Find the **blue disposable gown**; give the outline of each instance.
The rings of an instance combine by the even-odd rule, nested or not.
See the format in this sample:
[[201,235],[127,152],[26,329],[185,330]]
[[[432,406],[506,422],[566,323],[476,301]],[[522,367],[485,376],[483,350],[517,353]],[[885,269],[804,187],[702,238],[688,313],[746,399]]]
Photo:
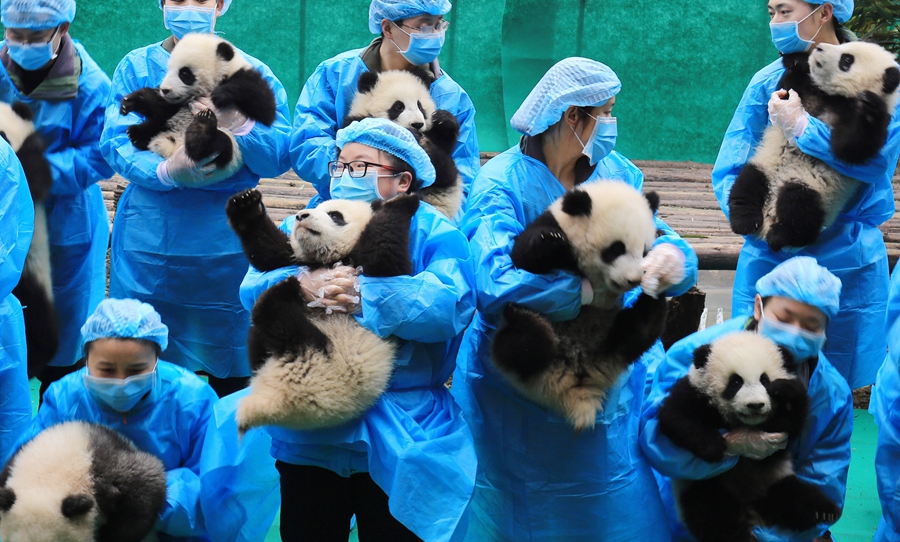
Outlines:
[[[637,440],[639,414],[643,398],[647,368],[663,351],[659,345],[626,372],[612,390],[595,428],[576,435],[566,420],[525,400],[515,393],[489,361],[491,338],[504,307],[514,301],[558,321],[573,319],[580,311],[581,277],[561,271],[539,276],[514,268],[509,254],[515,237],[565,191],[543,163],[522,153],[517,145],[485,164],[474,183],[461,228],[469,240],[476,268],[478,311],[463,340],[452,390],[472,429],[478,450],[479,470],[475,495],[469,512],[468,540],[562,541],[599,540],[606,542],[642,540],[650,542],[669,541],[670,535],[652,471],[638,451]],[[642,189],[643,177],[639,169],[615,151],[599,163],[591,179],[612,178]],[[666,294],[681,294],[696,282],[697,258],[690,246],[657,218],[657,227],[666,231],[655,243],[673,243],[686,254],[686,277]]]
[[[827,326],[828,339],[824,352],[853,389],[871,384],[884,357],[886,345],[882,330],[888,292],[888,264],[885,243],[878,227],[895,213],[891,181],[900,153],[900,111],[890,124],[887,142],[878,156],[861,166],[853,166],[837,161],[830,149],[830,128],[820,120],[811,117],[807,129],[796,141],[801,151],[823,161],[841,173],[861,181],[863,185],[834,224],[821,234],[817,242],[798,251],[772,252],[764,241],[746,237],[739,259],[733,290],[732,310],[734,315],[749,315],[752,310],[756,281],[786,259],[800,255],[811,256],[841,279],[843,285],[839,313]],[[728,215],[728,198],[735,178],[751,156],[768,124],[767,103],[785,71],[779,59],[757,73],[745,91],[723,140],[712,175],[713,187],[721,208]]]
[[3,139],[0,143],[0,234],[0,465],[4,464],[14,448],[15,443],[30,421],[32,410],[28,384],[24,322],[21,305],[12,292],[20,278],[33,233],[34,221],[34,207],[23,171],[10,146]]
[[[313,184],[319,195],[310,203],[315,206],[319,201],[330,199],[327,163],[338,158],[335,140],[336,132],[342,126],[357,90],[357,82],[360,75],[368,70],[361,56],[364,48],[346,52],[319,64],[302,89],[295,111],[290,153],[292,166],[299,177]],[[441,75],[431,84],[430,91],[437,108],[448,110],[456,116],[460,124],[460,132],[457,143],[452,155],[464,182],[464,192],[468,194],[470,184],[479,170],[480,158],[474,119],[475,111],[472,101],[462,88],[441,69]]]
[[272,439],[264,428],[253,428],[239,439],[235,415],[240,399],[250,393],[250,388],[245,389],[222,398],[214,406],[204,441],[200,464],[200,480],[203,490],[200,496],[200,504],[204,517],[216,519],[207,522],[207,531],[213,542],[262,542],[266,537],[280,506],[280,477],[270,452]]
[[[470,430],[444,384],[453,371],[462,331],[471,320],[475,307],[473,267],[466,239],[442,214],[423,202],[412,221],[410,232],[410,253],[413,265],[413,275],[382,278],[360,276],[361,312],[355,316],[359,324],[382,338],[393,337],[398,340],[396,368],[388,389],[362,418],[331,429],[300,431],[270,427],[273,457],[286,463],[317,466],[345,476],[364,471],[388,494],[391,514],[424,541],[450,541],[455,531],[465,529],[459,523],[472,494],[475,481],[476,458]],[[251,268],[242,286],[242,299],[248,308],[265,289],[297,271],[296,266],[261,274]],[[283,231],[290,231],[295,217],[289,217],[282,225]]]
[[36,100],[19,92],[0,63],[0,101],[8,103],[19,101],[26,103],[34,112],[34,125],[47,146],[45,155],[51,167],[53,183],[45,204],[48,221],[54,301],[59,321],[60,341],[57,353],[50,362],[50,366],[72,366],[80,357],[80,328],[106,294],[106,252],[109,242],[109,218],[98,181],[112,177],[113,172],[100,153],[99,143],[110,86],[109,78],[78,42],[74,44],[81,61],[82,70],[78,80],[78,95],[72,100]]
[[204,371],[219,378],[250,376],[246,347],[250,313],[239,303],[239,286],[248,266],[239,241],[228,225],[224,210],[228,198],[236,192],[256,186],[261,177],[275,177],[288,170],[289,112],[285,90],[270,69],[254,58],[244,55],[271,86],[277,101],[277,117],[271,128],[257,122],[248,134],[236,137],[244,159],[244,166],[231,178],[203,188],[176,188],[162,184],[155,173],[162,158],[150,151],[138,151],[129,140],[125,129],[141,120],[135,113],[122,117],[119,110],[122,97],[142,87],[158,87],[165,74],[169,53],[158,43],[130,52],[120,63],[115,72],[101,142],[104,158],[130,183],[119,200],[112,237],[110,297],[139,299],[154,306],[170,328],[169,343],[165,355],[168,360],[194,371]]
[[[850,390],[846,382],[824,355],[820,356],[809,382],[810,410],[804,430],[800,437],[791,439],[790,448],[795,472],[801,479],[819,486],[839,507],[843,507],[851,450],[850,441],[853,419],[853,408]],[[677,380],[686,375],[692,363],[694,349],[728,333],[744,329],[748,318],[741,316],[693,334],[672,346],[656,373],[652,389],[641,418],[640,444],[646,458],[660,474],[661,490],[677,541],[695,540],[678,520],[669,477],[692,480],[709,478],[731,469],[738,462],[738,457],[729,457],[718,463],[710,463],[695,457],[690,452],[674,445],[664,436],[659,433],[657,417],[660,406]],[[760,542],[807,542],[823,533],[828,526],[824,524],[804,533],[791,532],[769,528],[756,528],[755,532]]]
[[180,367],[160,360],[157,366],[157,379],[154,389],[133,408],[124,414],[107,408],[96,401],[86,388],[84,378],[87,369],[83,368],[52,384],[45,395],[37,416],[18,441],[19,446],[27,442],[44,429],[59,423],[71,421],[80,421],[105,425],[131,439],[140,450],[153,454],[163,462],[167,472],[167,504],[157,524],[161,542],[170,541],[199,542],[208,540],[199,503],[201,492],[199,468],[205,433],[217,395],[202,379]]

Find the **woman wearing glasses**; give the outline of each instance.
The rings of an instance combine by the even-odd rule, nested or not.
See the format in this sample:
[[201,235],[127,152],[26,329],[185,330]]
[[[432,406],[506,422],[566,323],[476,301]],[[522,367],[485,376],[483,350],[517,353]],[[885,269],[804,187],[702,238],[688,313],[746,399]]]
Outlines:
[[[267,427],[272,439],[272,453],[281,477],[281,536],[284,541],[346,541],[352,514],[357,516],[360,541],[451,540],[474,490],[476,461],[471,433],[444,383],[452,373],[462,332],[474,313],[473,267],[466,239],[450,221],[427,203],[421,203],[410,224],[410,247],[413,275],[381,278],[359,275],[358,303],[343,308],[355,312],[358,323],[379,336],[397,340],[396,368],[387,391],[362,418],[334,428],[306,431]],[[386,119],[367,118],[336,132],[337,159],[326,166],[332,175],[329,185],[333,197],[372,202],[414,192],[434,182],[435,172],[429,158],[408,130]],[[242,299],[248,310],[264,289],[303,270],[291,267],[262,274],[252,269],[242,284]],[[293,230],[294,216],[280,226],[285,232]]]
[[295,112],[291,148],[291,162],[296,173],[303,179],[313,184],[318,192],[311,205],[330,198],[327,164],[336,158],[335,134],[344,121],[356,92],[359,75],[367,71],[377,73],[390,70],[425,70],[434,80],[430,86],[430,92],[438,108],[450,111],[459,120],[460,132],[456,147],[452,155],[463,179],[465,195],[479,168],[479,153],[474,121],[475,109],[468,95],[438,64],[437,57],[444,42],[444,34],[449,24],[443,17],[451,8],[450,0],[372,0],[369,11],[369,29],[374,34],[380,34],[367,48],[348,51],[321,63],[310,77],[301,92]]

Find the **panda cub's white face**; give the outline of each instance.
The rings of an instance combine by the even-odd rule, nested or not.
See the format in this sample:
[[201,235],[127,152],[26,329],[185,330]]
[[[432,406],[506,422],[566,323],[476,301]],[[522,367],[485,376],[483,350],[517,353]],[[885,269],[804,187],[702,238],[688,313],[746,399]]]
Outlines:
[[773,342],[753,332],[741,331],[725,335],[711,343],[709,354],[702,366],[692,365],[689,372],[689,379],[693,387],[706,393],[720,413],[730,422],[753,426],[764,422],[772,411],[772,405],[767,387],[773,380],[795,378],[786,370],[780,350]]
[[402,70],[391,70],[379,74],[376,84],[369,92],[358,93],[353,102],[348,117],[374,117],[388,119],[407,128],[414,128],[421,131],[431,130],[431,117],[437,108],[427,87],[417,76]]
[[372,216],[373,212],[371,205],[362,201],[339,200],[328,200],[313,209],[309,209],[298,212],[290,240],[296,258],[301,261],[327,263],[339,261],[351,252]]
[[211,34],[190,33],[184,36],[176,45],[172,52],[168,63],[166,76],[160,86],[162,97],[172,103],[180,103],[209,94],[225,79],[241,69],[246,69],[252,67],[230,43]]
[[836,45],[821,43],[809,55],[810,76],[814,83],[827,94],[849,97],[856,97],[865,91],[870,91],[883,98],[887,102],[889,113],[896,107],[898,91],[895,84],[890,86],[890,92],[885,92],[886,77],[892,77],[891,70],[898,70],[894,55],[876,44],[858,41]]

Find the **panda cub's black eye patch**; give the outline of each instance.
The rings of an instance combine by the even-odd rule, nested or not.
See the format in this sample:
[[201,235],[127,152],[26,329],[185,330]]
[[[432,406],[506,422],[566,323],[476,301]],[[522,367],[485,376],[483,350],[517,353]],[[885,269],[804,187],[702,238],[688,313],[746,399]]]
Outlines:
[[722,397],[727,400],[734,398],[737,393],[743,385],[744,381],[742,377],[736,374],[732,374],[729,379],[727,385],[725,389],[722,393]]
[[839,69],[842,71],[847,72],[855,61],[855,57],[851,54],[843,53],[839,61]]
[[624,244],[620,241],[616,241],[608,247],[601,252],[601,257],[604,262],[608,264],[612,263],[615,260],[626,253],[626,248]]
[[423,115],[423,116],[427,116],[425,111],[420,101],[417,103],[418,108]]
[[338,211],[332,211],[327,214],[337,226],[342,226],[346,225],[343,215]]
[[392,106],[389,111],[389,118],[394,121],[405,109],[405,104],[401,101],[396,101]]
[[770,379],[766,373],[763,373],[760,377],[760,383],[764,386],[768,386],[770,383]]
[[186,67],[182,67],[178,72],[179,78],[185,85],[191,86],[197,81],[196,77],[190,68]]

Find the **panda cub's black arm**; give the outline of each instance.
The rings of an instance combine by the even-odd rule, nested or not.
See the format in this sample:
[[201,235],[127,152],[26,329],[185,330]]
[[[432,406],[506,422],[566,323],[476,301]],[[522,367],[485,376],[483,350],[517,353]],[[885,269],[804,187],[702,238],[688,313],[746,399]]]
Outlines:
[[48,194],[53,182],[51,169],[44,155],[45,147],[42,139],[39,133],[35,132],[28,136],[16,153],[21,164],[34,202],[42,202]]
[[718,462],[723,460],[726,452],[726,442],[719,430],[726,427],[724,419],[712,405],[707,397],[692,386],[688,377],[684,376],[675,383],[660,408],[657,415],[660,432],[677,446],[687,450],[699,458],[709,462]]
[[544,212],[517,236],[511,254],[512,262],[518,268],[536,274],[545,274],[555,270],[564,270],[579,273],[577,261],[570,245],[568,238],[550,212]]
[[279,229],[266,213],[261,193],[253,188],[237,194],[229,199],[226,208],[229,223],[239,238],[246,256],[253,267],[260,271],[265,272],[296,264],[288,235]]
[[260,73],[254,69],[244,69],[236,72],[212,91],[210,98],[215,106],[219,109],[234,107],[249,118],[268,126],[272,125],[275,121],[277,109],[274,93]]
[[799,436],[802,432],[809,410],[809,398],[807,390],[801,381],[795,378],[789,379],[778,379],[771,382],[767,389],[772,401],[773,412],[768,421],[760,429],[769,432],[785,432],[792,437]]
[[350,259],[354,265],[361,266],[365,275],[373,277],[388,277],[410,275],[413,270],[409,249],[411,220],[418,210],[420,201],[417,195],[400,195],[382,204],[380,202],[373,204],[375,211],[372,218],[367,224],[350,255]]

